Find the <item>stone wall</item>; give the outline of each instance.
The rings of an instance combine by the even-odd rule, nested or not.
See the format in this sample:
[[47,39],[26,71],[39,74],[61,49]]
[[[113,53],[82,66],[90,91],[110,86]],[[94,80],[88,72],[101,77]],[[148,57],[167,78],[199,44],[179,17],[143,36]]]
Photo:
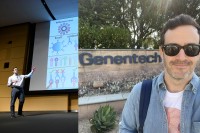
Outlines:
[[[161,72],[163,69],[160,56],[158,50],[123,50],[119,49],[113,50],[108,49],[102,50],[81,50],[80,48],[79,53],[79,97],[97,95],[114,94],[122,92],[129,92],[132,88],[134,84],[144,79],[151,78]],[[113,60],[110,59],[113,58]]]

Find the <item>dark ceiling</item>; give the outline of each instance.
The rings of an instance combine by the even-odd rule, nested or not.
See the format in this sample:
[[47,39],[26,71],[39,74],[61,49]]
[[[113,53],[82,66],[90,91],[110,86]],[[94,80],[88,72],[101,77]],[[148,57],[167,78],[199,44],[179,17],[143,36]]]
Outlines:
[[53,16],[54,16],[56,20],[71,17],[78,16],[78,0],[1,0],[0,9],[0,27],[3,27],[18,24],[29,22],[32,23],[38,23],[48,21],[54,20],[53,19],[48,12],[43,4],[45,2]]

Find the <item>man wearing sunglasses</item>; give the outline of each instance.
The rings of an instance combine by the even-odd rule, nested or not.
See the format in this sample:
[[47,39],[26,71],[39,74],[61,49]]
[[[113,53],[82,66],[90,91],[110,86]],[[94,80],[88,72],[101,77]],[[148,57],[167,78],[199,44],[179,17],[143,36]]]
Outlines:
[[[182,14],[167,21],[162,30],[161,35],[161,41],[159,51],[161,56],[163,60],[164,67],[164,71],[159,75],[152,80],[152,88],[149,105],[146,118],[144,124],[143,129],[143,133],[200,133],[200,83],[199,78],[194,71],[200,57],[199,55],[200,49],[200,27],[192,17],[188,15]],[[139,113],[140,95],[142,82],[135,85],[126,102],[122,113],[122,117],[120,123],[120,133],[138,133],[139,127],[140,127],[139,120]]]

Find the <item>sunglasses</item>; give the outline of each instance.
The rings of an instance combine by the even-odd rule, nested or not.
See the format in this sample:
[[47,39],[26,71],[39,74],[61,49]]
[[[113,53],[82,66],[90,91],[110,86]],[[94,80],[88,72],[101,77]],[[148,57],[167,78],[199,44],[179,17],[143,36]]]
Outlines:
[[162,50],[164,50],[165,54],[169,56],[173,56],[177,55],[180,51],[182,49],[183,49],[186,55],[192,57],[197,56],[199,54],[200,50],[200,45],[192,43],[188,43],[187,45],[181,46],[175,43],[172,43],[168,44],[162,45]]

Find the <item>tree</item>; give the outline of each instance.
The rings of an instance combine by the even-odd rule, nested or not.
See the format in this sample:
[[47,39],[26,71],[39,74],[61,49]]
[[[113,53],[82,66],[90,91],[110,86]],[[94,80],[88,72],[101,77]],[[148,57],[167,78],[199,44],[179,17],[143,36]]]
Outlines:
[[91,26],[87,23],[82,21],[82,19],[80,19],[79,34],[79,38],[82,38],[80,39],[79,40],[80,48],[89,49],[96,48],[94,49],[103,48],[111,49],[122,48],[129,48],[131,43],[131,37],[129,31],[129,30],[118,27],[108,26],[102,26],[101,28],[96,26]]
[[79,22],[79,48],[92,49],[94,49],[96,46],[97,44],[98,46],[97,41],[98,39],[97,38],[99,35],[98,31],[99,33],[99,31],[97,27],[95,25],[91,26],[88,24],[90,23],[84,22],[80,17]]
[[[182,13],[188,14],[195,18],[200,23],[200,0],[177,0],[173,1],[163,0],[109,0],[79,0],[79,17],[86,22],[87,22],[90,27],[94,26],[100,30],[102,27],[109,26],[118,27],[126,30],[130,32],[131,38],[131,43],[127,43],[127,48],[132,47],[130,48],[135,48],[135,45],[139,49],[148,38],[154,38],[155,46],[157,47],[161,30],[164,22],[170,18]],[[106,38],[103,38],[97,43],[101,43]],[[84,39],[80,37],[80,40]],[[123,48],[125,46],[121,45]],[[82,25],[82,23],[79,24]]]
[[115,26],[124,28],[128,28],[128,22],[126,21],[124,21],[126,17],[125,14],[125,7],[127,7],[127,6],[124,1],[125,0],[79,0],[79,17],[83,20],[89,23],[89,25],[95,25],[100,27],[106,25]]

